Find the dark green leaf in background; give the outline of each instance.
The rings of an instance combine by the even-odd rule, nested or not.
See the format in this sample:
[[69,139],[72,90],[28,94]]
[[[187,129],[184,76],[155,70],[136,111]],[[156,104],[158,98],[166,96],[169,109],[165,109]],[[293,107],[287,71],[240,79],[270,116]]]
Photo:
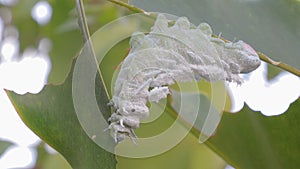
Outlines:
[[220,124],[215,135],[207,142],[208,146],[215,150],[219,154],[229,163],[235,167],[245,169],[261,168],[268,169],[297,169],[300,165],[299,157],[300,159],[300,122],[299,124],[300,116],[300,99],[291,104],[287,112],[277,116],[268,117],[264,116],[258,112],[255,112],[246,106],[239,112],[234,114],[228,113],[224,113]]

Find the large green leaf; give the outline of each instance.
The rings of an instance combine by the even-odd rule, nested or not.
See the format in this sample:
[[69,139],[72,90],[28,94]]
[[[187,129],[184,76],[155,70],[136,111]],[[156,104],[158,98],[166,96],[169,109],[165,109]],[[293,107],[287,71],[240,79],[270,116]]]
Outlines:
[[246,106],[239,112],[234,114],[224,112],[222,120],[216,133],[207,143],[207,144],[219,154],[228,162],[235,167],[246,169],[260,168],[269,169],[286,169],[284,168],[297,169],[300,165],[300,132],[299,134],[300,126],[300,99],[291,104],[287,112],[278,116],[266,117],[258,112],[254,112]]
[[186,16],[196,25],[202,22],[208,22],[214,30],[215,34],[222,32],[226,39],[241,39],[252,45],[256,50],[261,51],[276,60],[282,61],[299,69],[300,65],[299,49],[300,27],[299,17],[300,11],[300,3],[297,1],[277,0],[269,1],[252,1],[230,0],[223,1],[211,0],[151,0],[131,0],[130,3],[143,9],[150,12],[152,11],[173,14],[179,16]]
[[[104,150],[91,140],[91,138],[85,133],[78,120],[74,108],[72,97],[72,80],[73,68],[68,77],[62,85],[48,85],[38,94],[27,94],[22,96],[11,92],[7,92],[16,109],[20,116],[27,126],[46,142],[63,155],[73,168],[87,169],[96,168],[115,168],[116,162],[114,155]],[[96,81],[96,87],[99,98],[103,93],[103,87],[99,81]],[[108,112],[107,99],[101,99],[98,104]]]

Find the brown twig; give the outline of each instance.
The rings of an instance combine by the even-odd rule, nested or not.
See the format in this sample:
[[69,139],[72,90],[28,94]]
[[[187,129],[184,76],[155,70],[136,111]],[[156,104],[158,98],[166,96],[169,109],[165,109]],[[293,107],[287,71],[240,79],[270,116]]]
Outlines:
[[285,63],[276,61],[273,60],[264,54],[260,52],[257,52],[259,56],[260,60],[264,61],[279,68],[289,72],[299,77],[300,77],[300,70],[297,69]]

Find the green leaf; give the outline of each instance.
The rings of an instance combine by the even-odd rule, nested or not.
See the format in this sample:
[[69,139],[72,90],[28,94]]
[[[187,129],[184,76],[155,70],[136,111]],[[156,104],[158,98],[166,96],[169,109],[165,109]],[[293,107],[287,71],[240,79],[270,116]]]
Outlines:
[[6,141],[0,140],[0,155],[1,157],[2,153],[4,153],[8,147],[9,147],[13,144],[11,143]]
[[196,25],[202,22],[206,22],[210,24],[217,35],[220,31],[225,38],[226,39],[240,39],[245,41],[254,47],[257,51],[261,51],[275,60],[284,62],[296,68],[300,68],[299,46],[300,32],[300,26],[299,22],[294,22],[299,19],[300,9],[300,3],[296,1],[284,1],[280,0],[266,1],[255,1],[257,2],[234,0],[221,1],[201,0],[188,0],[184,1],[180,0],[131,0],[130,3],[140,8],[150,12],[152,11],[173,14],[179,16],[186,16]]
[[189,134],[180,143],[170,150],[162,154],[149,158],[141,158],[137,159],[133,158],[128,158],[117,156],[118,163],[117,166],[118,169],[133,169],[137,168],[148,169],[186,169],[184,168],[193,169],[197,169],[201,168],[206,169],[222,169],[226,166],[226,162],[220,157],[212,151],[204,144],[199,144],[197,140],[193,135]]
[[48,153],[45,148],[45,144],[43,141],[37,148],[38,155],[37,156],[37,161],[35,167],[35,168],[50,169],[58,168],[61,169],[71,169],[71,167],[67,161],[65,160],[63,156],[57,153],[53,154]]
[[188,123],[188,127],[192,125],[192,132],[196,131],[200,131],[202,133],[199,137],[199,141],[202,142],[206,141],[210,136],[214,134],[216,129],[220,122],[222,115],[223,108],[224,104],[224,99],[223,101],[223,105],[221,100],[213,99],[201,94],[184,92],[180,92],[172,91],[172,97],[171,106],[174,111],[173,113],[180,112],[179,116],[186,122]]
[[246,106],[239,112],[234,114],[228,113],[223,113],[223,117],[215,136],[208,140],[207,145],[217,152],[220,155],[229,163],[236,168],[250,169],[257,168],[271,169],[292,168],[298,168],[300,165],[299,157],[300,151],[300,136],[299,132],[300,128],[300,116],[299,112],[300,108],[300,99],[291,104],[287,112],[281,115],[269,117],[264,116],[258,112],[255,112]]
[[220,81],[216,82],[207,82],[207,81],[203,79],[198,82],[196,82],[198,87],[198,88],[193,87],[193,84],[195,84],[195,82],[188,82],[180,83],[180,89],[177,85],[173,85],[169,87],[172,89],[174,89],[177,91],[189,93],[191,94],[194,93],[194,94],[199,93],[205,96],[210,99],[217,105],[222,108],[222,111],[230,111],[232,103],[231,102],[231,98],[229,93],[225,85],[225,83]]
[[268,64],[267,71],[267,78],[268,80],[272,80],[274,78],[279,74],[283,71],[282,70],[270,64]]
[[61,169],[72,169],[71,167],[65,159],[59,154],[49,154],[44,160],[42,164],[38,166],[40,166],[40,168],[45,169],[56,169],[54,168]]
[[[26,125],[48,144],[51,146],[63,155],[73,168],[87,169],[96,168],[115,168],[116,162],[114,155],[101,148],[95,143],[91,139],[85,132],[78,120],[74,108],[72,97],[72,79],[73,69],[72,67],[70,74],[63,84],[59,85],[48,85],[38,94],[27,94],[22,96],[9,91],[7,92],[17,111]],[[106,105],[108,100],[100,99],[98,105],[109,112],[108,108]],[[96,84],[97,93],[101,98],[101,92],[103,95],[103,88],[98,80]]]

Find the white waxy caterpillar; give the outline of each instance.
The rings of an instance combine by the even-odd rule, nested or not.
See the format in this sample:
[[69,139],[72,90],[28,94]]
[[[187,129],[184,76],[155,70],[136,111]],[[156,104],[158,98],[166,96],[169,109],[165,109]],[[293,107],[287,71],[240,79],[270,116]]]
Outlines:
[[237,75],[240,73],[248,73],[254,70],[260,65],[260,61],[256,52],[247,44],[242,41],[225,43],[222,39],[212,37],[212,31],[209,25],[205,23],[201,23],[198,27],[193,27],[186,17],[180,17],[173,26],[169,26],[168,21],[164,15],[159,14],[150,33],[146,35],[140,32],[134,33],[131,38],[130,43],[131,48],[130,52],[122,64],[121,68],[114,87],[114,94],[112,99],[108,105],[112,106],[114,112],[109,119],[110,124],[109,127],[116,142],[120,142],[128,135],[134,143],[136,136],[133,130],[139,127],[140,119],[148,117],[149,113],[149,109],[146,105],[147,102],[156,102],[170,94],[168,86],[177,82],[198,81],[203,78],[209,81],[216,81],[220,80],[239,83],[238,84],[242,83],[242,79]]

